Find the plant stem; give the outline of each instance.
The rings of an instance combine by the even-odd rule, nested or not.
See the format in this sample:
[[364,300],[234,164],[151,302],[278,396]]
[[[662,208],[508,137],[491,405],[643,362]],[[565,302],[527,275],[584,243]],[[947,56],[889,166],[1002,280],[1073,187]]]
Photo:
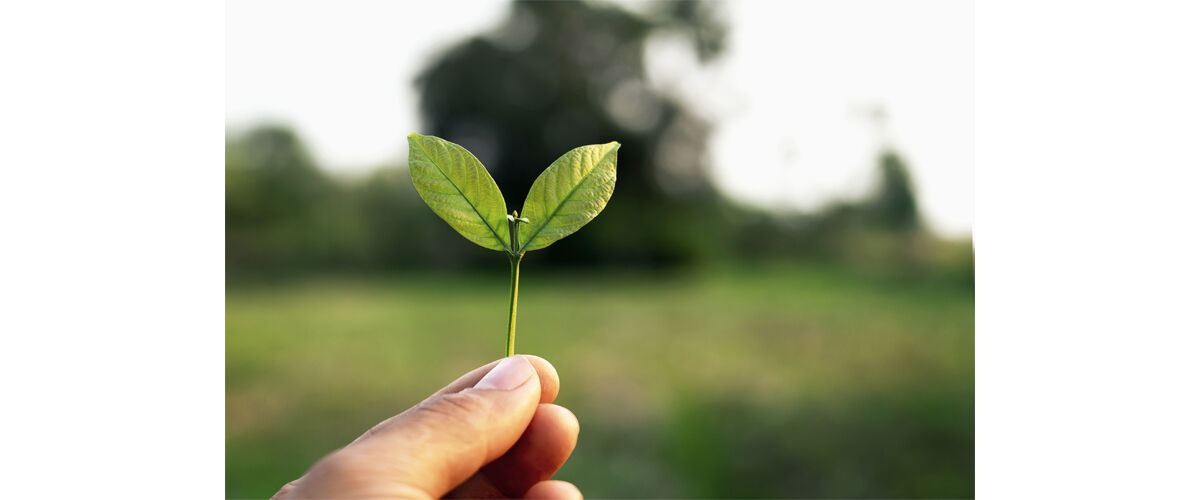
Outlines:
[[519,218],[519,212],[515,210],[507,217],[509,226],[510,248],[507,253],[510,261],[510,311],[506,347],[506,357],[513,356],[515,351],[516,322],[518,289],[519,271],[519,265],[524,253],[518,249],[519,233],[519,225],[523,222],[527,223],[528,219]]
[[510,309],[506,347],[506,357],[515,355],[515,343],[518,291],[519,265],[524,253],[516,255],[509,255],[510,265]]

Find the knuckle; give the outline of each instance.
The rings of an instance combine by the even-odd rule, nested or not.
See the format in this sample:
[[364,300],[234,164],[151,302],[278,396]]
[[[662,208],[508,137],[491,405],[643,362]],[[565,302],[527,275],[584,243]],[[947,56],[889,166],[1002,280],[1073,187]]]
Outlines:
[[491,405],[487,399],[477,394],[470,392],[462,392],[443,396],[418,406],[417,411],[439,420],[448,420],[454,423],[475,425],[481,417],[488,415]]
[[479,434],[485,426],[493,407],[488,399],[468,391],[442,396],[424,403],[414,408],[414,423],[427,434],[439,434],[444,436],[464,439]]

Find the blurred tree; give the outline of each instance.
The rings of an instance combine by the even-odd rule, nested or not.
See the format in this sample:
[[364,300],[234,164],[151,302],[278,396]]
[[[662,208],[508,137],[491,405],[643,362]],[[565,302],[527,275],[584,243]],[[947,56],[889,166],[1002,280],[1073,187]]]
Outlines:
[[226,141],[226,225],[236,227],[303,215],[310,208],[312,199],[320,196],[330,188],[329,183],[299,140],[291,130],[277,125],[266,125],[251,130],[239,137]]
[[579,145],[621,141],[617,186],[609,208],[576,237],[556,243],[555,250],[534,257],[558,262],[609,261],[673,264],[701,258],[714,247],[706,227],[718,201],[704,164],[709,125],[691,113],[677,100],[650,87],[643,62],[647,38],[654,32],[670,32],[687,36],[700,60],[709,60],[723,49],[726,28],[717,21],[712,3],[662,2],[645,14],[635,14],[613,5],[567,2],[515,2],[508,17],[496,32],[467,39],[433,60],[416,79],[425,126],[423,131],[459,143],[476,154],[493,175],[512,208],[518,209],[535,177],[558,156]]
[[298,137],[288,128],[267,124],[226,140],[226,250],[227,268],[240,271],[280,272],[347,264],[356,260],[363,233],[358,215],[353,213],[344,189],[322,173]]
[[869,223],[882,228],[905,231],[916,230],[919,224],[916,196],[913,191],[909,170],[905,162],[895,151],[889,149],[882,152],[879,158],[880,181],[874,195],[865,205],[865,214]]
[[279,274],[314,271],[409,268],[414,266],[448,268],[470,265],[494,256],[489,251],[456,244],[461,237],[439,220],[431,217],[417,195],[407,172],[398,165],[382,166],[363,179],[334,179],[319,169],[300,138],[288,128],[268,124],[226,138],[226,262],[230,273]]

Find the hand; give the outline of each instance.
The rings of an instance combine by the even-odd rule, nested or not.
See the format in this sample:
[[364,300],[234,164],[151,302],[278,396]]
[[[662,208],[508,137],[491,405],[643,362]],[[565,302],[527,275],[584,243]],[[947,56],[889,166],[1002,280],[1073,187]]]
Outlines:
[[580,491],[570,483],[546,480],[560,468],[575,447],[579,428],[575,416],[567,409],[551,404],[559,390],[559,379],[553,366],[537,356],[519,355],[496,361],[470,372],[407,411],[383,421],[345,447],[323,458],[300,478],[284,486],[272,499],[329,498],[527,498],[582,499]]

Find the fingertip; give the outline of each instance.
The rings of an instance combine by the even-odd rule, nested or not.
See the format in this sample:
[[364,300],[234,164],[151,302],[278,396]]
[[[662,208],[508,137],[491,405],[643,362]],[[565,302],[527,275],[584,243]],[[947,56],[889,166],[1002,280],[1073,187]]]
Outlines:
[[580,429],[580,425],[578,419],[572,411],[567,408],[558,405],[550,404],[540,404],[534,418],[544,421],[553,420],[560,427],[565,430],[565,435],[570,436],[570,444],[568,452],[574,449]]
[[[517,355],[522,357],[532,365],[538,374],[541,391],[539,403],[551,403],[556,399],[560,385],[559,377],[555,368],[549,362],[542,358],[534,355]],[[433,395],[435,396],[456,393],[474,386],[505,358],[502,358],[480,367],[462,376]]]
[[582,500],[583,496],[579,489],[569,482],[557,480],[550,480],[537,483],[526,492],[523,498],[528,499],[572,500]]
[[537,372],[533,365],[525,357],[514,356],[502,360],[484,375],[475,385],[474,389],[491,390],[513,390],[534,379]]
[[538,356],[525,354],[520,356],[525,357],[534,367],[538,373],[540,380],[542,391],[540,403],[551,403],[556,399],[560,386],[560,381],[559,376],[554,366],[545,359]]

